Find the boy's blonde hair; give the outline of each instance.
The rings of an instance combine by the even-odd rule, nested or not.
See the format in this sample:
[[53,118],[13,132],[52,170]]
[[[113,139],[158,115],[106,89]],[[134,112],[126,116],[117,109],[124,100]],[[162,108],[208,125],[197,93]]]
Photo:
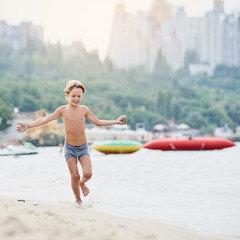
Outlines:
[[80,81],[76,80],[69,80],[67,83],[65,88],[64,91],[66,94],[69,94],[73,88],[81,88],[83,92],[84,95],[85,91],[86,91],[84,86]]

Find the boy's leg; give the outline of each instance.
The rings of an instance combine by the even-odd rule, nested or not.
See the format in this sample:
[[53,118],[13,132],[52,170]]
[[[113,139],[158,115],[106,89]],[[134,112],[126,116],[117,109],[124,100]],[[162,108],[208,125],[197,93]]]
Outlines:
[[79,186],[80,176],[78,170],[77,163],[77,159],[73,157],[68,159],[67,158],[67,163],[71,176],[71,184],[73,192],[76,198],[76,202],[79,204],[81,204],[80,191]]
[[81,179],[80,180],[80,186],[84,196],[87,196],[89,194],[89,190],[85,183],[87,181],[91,178],[92,174],[92,166],[91,161],[89,155],[84,155],[86,156],[81,157],[79,160],[82,167],[82,171],[83,175]]

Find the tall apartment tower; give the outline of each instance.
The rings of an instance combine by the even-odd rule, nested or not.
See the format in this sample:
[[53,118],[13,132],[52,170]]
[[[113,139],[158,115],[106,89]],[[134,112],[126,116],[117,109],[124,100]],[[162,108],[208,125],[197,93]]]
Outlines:
[[136,66],[144,66],[148,71],[152,71],[154,67],[160,47],[160,33],[158,24],[156,20],[148,17],[147,13],[139,11],[136,15],[130,14],[126,12],[124,4],[117,4],[115,10],[115,15],[113,21],[111,33],[109,46],[107,56],[118,68],[125,69]]
[[30,22],[22,22],[20,25],[16,26],[9,25],[4,21],[0,21],[0,43],[10,44],[9,45],[15,50],[19,50],[31,43],[36,43],[43,42],[43,27],[39,26],[35,26]]
[[113,20],[111,33],[110,37],[110,41],[108,49],[107,58],[109,58],[114,64],[115,65],[120,68],[128,68],[131,64],[131,60],[129,56],[130,55],[132,55],[131,43],[133,36],[132,37],[134,26],[134,16],[125,12],[125,5],[122,3],[116,5],[115,10],[115,15]]
[[171,7],[166,0],[154,0],[151,6],[150,10],[148,14],[148,17],[152,18],[157,20],[158,26],[161,27],[162,23],[165,21],[170,19],[171,17]]
[[223,0],[214,0],[214,10],[217,10],[224,11],[224,4]]
[[211,70],[212,73],[217,65],[220,64],[224,62],[223,55],[223,39],[224,35],[223,30],[223,22],[226,15],[224,12],[224,8],[223,1],[221,0],[214,0],[214,6],[213,10],[206,13],[203,18],[201,29],[201,37],[200,56],[201,62],[206,63],[208,63]]
[[213,9],[205,13],[203,17],[189,17],[186,15],[183,7],[178,8],[174,15],[171,7],[166,0],[154,0],[148,13],[138,11],[137,15],[126,13],[124,5],[120,4],[116,6],[115,16],[113,23],[109,48],[107,57],[119,68],[127,68],[140,65],[146,66],[149,71],[152,71],[155,65],[158,51],[161,50],[168,63],[175,69],[183,67],[184,63],[184,57],[187,51],[196,51],[199,55],[200,60],[199,69],[207,69],[209,74],[213,74],[215,69],[218,64],[227,64],[231,66],[240,66],[240,12],[235,12],[229,15],[225,14],[224,9],[224,0],[212,0],[213,4]]
[[225,17],[222,24],[223,30],[223,40],[222,38],[223,44],[223,62],[231,66],[240,66],[240,14],[239,12],[235,12],[231,14],[226,16]]
[[198,52],[200,41],[199,33],[199,29],[201,25],[201,18],[192,17],[190,18],[186,16],[184,8],[180,6],[177,10],[175,15],[169,20],[162,23],[161,31],[162,41],[162,52],[168,63],[175,69],[177,69],[184,66],[184,58],[187,51],[190,50]]

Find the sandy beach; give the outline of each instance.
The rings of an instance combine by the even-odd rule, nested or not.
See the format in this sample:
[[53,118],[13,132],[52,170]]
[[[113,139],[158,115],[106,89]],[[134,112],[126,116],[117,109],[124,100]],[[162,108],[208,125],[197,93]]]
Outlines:
[[32,239],[46,240],[56,239],[60,240],[73,239],[86,239],[113,240],[134,239],[141,240],[152,239],[175,240],[216,240],[220,238],[205,236],[194,231],[178,227],[170,226],[162,224],[141,221],[118,217],[113,216],[91,210],[70,207],[46,205],[38,202],[26,201],[22,199],[16,199],[0,196],[0,239],[5,240],[10,239],[23,240]]

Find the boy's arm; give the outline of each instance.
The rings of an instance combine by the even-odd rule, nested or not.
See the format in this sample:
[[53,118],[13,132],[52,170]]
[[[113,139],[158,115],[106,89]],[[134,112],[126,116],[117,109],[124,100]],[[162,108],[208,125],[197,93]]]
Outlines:
[[49,115],[45,117],[40,118],[32,122],[28,123],[18,123],[18,127],[17,125],[16,129],[19,133],[20,131],[20,133],[25,131],[30,128],[37,127],[43,125],[60,117],[61,113],[60,109],[59,107],[56,111]]
[[87,111],[86,117],[89,118],[87,119],[96,125],[97,126],[105,126],[117,124],[122,124],[120,125],[124,124],[124,123],[118,120],[100,120],[89,110],[91,109],[87,109],[88,113]]

